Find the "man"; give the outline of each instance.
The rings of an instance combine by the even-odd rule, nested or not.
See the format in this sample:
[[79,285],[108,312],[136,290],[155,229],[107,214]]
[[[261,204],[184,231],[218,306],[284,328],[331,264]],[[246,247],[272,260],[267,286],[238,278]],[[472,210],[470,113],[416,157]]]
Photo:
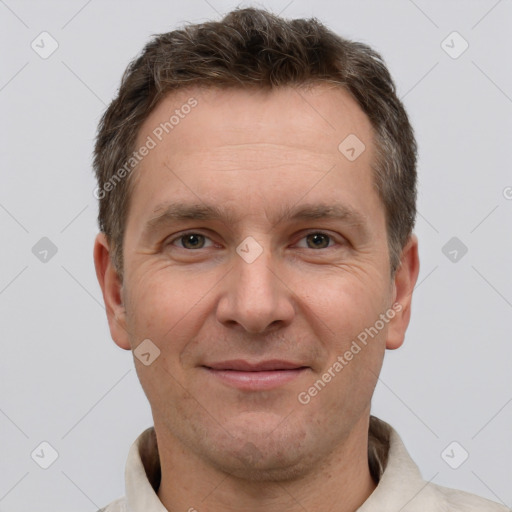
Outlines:
[[133,351],[137,372],[152,409],[154,427],[145,431],[132,446],[126,466],[126,496],[102,510],[135,512],[256,510],[275,511],[506,511],[504,507],[475,496],[425,483],[392,427],[370,415],[371,400],[386,350],[400,348],[410,319],[412,294],[419,270],[417,237],[413,234],[416,193],[416,147],[413,132],[384,63],[369,47],[339,38],[315,20],[286,21],[261,10],[245,9],[232,12],[221,21],[195,25],[156,37],[126,71],[118,95],[107,110],[100,125],[95,151],[100,230],[93,253],[113,339],[120,347]]

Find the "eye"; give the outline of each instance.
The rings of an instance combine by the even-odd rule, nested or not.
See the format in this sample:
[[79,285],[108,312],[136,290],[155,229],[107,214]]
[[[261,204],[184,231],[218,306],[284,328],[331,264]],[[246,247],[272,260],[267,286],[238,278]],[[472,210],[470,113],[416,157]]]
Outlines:
[[[298,245],[298,246],[303,248],[318,249],[322,249],[330,247],[333,241],[331,236],[325,233],[321,232],[314,232],[308,234],[302,238]],[[306,245],[302,242],[304,240]]]
[[171,240],[170,244],[186,249],[192,250],[197,249],[201,249],[207,247],[208,240],[211,246],[212,243],[210,239],[204,235],[199,233],[190,232],[181,235],[175,239]]

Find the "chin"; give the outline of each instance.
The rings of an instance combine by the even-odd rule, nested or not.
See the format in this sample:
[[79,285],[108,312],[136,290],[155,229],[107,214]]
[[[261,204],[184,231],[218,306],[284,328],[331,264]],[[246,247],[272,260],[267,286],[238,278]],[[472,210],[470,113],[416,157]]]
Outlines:
[[227,437],[224,433],[214,446],[210,445],[206,450],[211,464],[221,471],[241,480],[279,482],[296,479],[308,473],[321,457],[317,450],[306,448],[315,444],[306,442],[308,437],[305,431],[299,432],[285,431],[274,427],[273,432],[269,429],[254,431],[254,428],[237,430],[236,435]]
[[211,462],[219,470],[237,479],[255,482],[284,482],[298,479],[311,471],[311,458],[305,454],[301,454],[291,448],[289,452],[286,447],[281,447],[280,451],[274,451],[260,450],[253,442],[248,442],[240,449],[229,453],[218,454]]

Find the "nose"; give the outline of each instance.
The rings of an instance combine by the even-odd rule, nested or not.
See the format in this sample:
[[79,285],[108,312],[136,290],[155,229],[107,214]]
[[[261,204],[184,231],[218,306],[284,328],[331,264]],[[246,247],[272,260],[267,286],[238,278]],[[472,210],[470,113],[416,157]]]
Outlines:
[[272,256],[269,249],[264,249],[263,253],[254,261],[249,263],[236,254],[233,269],[224,279],[222,294],[217,306],[217,320],[228,327],[241,329],[249,333],[260,334],[283,327],[290,324],[295,314],[293,293],[287,286],[284,276],[280,276],[276,264],[272,269]]

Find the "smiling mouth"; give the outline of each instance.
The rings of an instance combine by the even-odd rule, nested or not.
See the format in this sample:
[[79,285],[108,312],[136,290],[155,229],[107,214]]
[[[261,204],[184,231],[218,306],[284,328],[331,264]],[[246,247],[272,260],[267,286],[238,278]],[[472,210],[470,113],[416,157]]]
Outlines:
[[266,390],[282,386],[287,383],[295,379],[310,369],[308,366],[286,361],[273,360],[256,363],[251,363],[241,360],[235,360],[233,361],[226,361],[202,366],[211,376],[219,380],[226,385],[249,391],[262,390]]

